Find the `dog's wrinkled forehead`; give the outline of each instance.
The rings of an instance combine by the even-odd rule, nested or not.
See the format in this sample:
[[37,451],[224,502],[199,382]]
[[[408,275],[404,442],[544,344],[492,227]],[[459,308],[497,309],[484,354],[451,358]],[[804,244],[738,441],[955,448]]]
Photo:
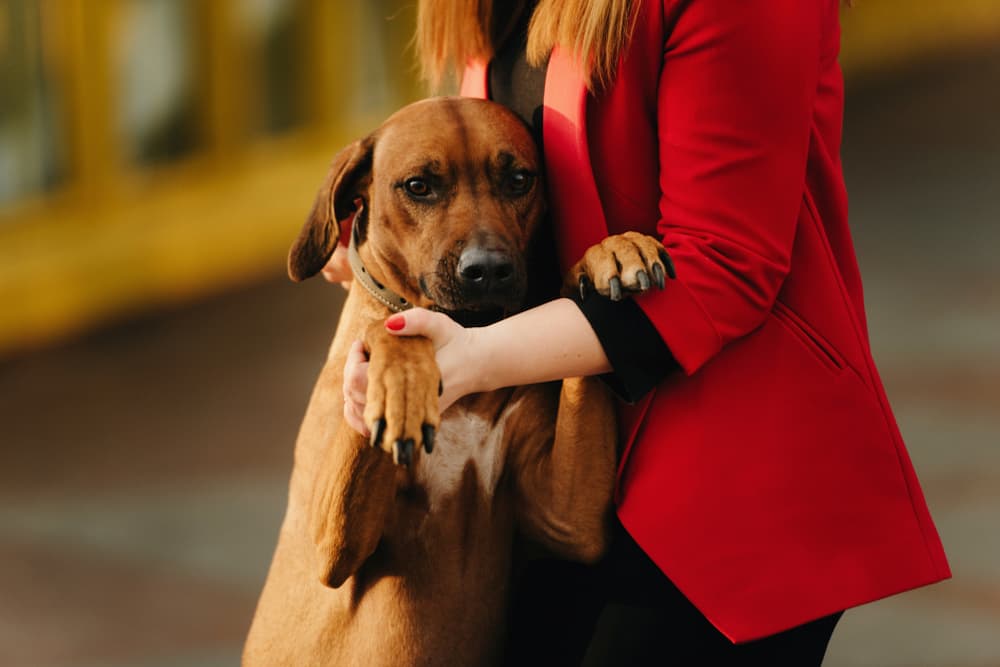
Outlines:
[[467,170],[471,172],[498,167],[516,166],[533,170],[539,169],[537,150],[528,129],[512,112],[495,103],[478,99],[453,97],[449,98],[433,98],[409,105],[389,118],[377,132],[373,165],[374,171],[384,173],[433,171],[438,172]]

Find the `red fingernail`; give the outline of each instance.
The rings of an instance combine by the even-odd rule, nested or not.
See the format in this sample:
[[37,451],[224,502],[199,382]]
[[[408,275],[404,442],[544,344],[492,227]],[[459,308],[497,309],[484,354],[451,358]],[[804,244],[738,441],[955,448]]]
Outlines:
[[405,317],[401,314],[397,314],[388,318],[385,323],[386,328],[393,331],[398,331],[404,328],[405,324]]

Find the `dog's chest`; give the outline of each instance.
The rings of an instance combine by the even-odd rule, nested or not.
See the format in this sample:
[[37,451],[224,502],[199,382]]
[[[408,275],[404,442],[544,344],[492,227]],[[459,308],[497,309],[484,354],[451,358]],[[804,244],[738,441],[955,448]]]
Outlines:
[[415,475],[416,481],[426,489],[431,511],[440,506],[444,500],[458,493],[470,466],[474,471],[479,488],[488,498],[493,496],[502,473],[506,456],[509,419],[519,402],[509,403],[497,419],[493,414],[485,416],[474,411],[457,406],[447,413],[440,425],[433,452],[429,455],[424,454],[419,457]]

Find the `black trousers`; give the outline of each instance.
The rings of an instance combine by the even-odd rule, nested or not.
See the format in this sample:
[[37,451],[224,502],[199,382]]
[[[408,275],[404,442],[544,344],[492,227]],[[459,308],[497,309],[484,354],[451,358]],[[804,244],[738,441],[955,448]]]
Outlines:
[[599,565],[588,566],[556,560],[536,560],[527,565],[517,578],[509,622],[510,632],[506,664],[512,666],[538,665],[557,666],[615,667],[655,665],[725,667],[730,666],[819,667],[841,612],[756,641],[734,645],[691,604],[616,522],[614,538],[609,553]]

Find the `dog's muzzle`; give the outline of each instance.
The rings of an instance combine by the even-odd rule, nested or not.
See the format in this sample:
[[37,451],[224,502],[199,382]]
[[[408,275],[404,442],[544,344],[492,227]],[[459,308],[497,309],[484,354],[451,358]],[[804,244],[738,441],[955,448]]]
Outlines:
[[487,302],[496,303],[509,301],[517,294],[517,268],[511,255],[501,250],[490,249],[474,246],[463,250],[456,267],[457,279],[462,293],[467,303]]

